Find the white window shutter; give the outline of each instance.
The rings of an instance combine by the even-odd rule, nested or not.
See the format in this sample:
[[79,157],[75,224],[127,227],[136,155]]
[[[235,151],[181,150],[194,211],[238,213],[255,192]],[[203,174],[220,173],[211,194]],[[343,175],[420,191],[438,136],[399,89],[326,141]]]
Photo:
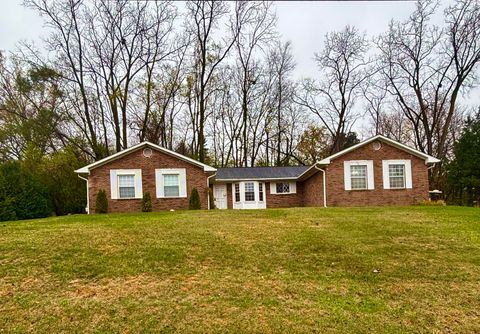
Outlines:
[[270,182],[270,193],[272,194],[276,194],[276,183]]
[[140,200],[143,196],[142,177],[142,170],[140,169],[136,169],[135,172],[135,198],[140,198]]
[[118,190],[117,171],[115,170],[110,170],[110,187],[111,199],[118,199]]
[[186,170],[184,169],[180,169],[179,172],[178,176],[179,188],[179,197],[187,197],[187,193],[186,174]]
[[164,197],[164,188],[163,177],[161,169],[157,169],[155,170],[156,188],[156,196],[157,198],[161,198]]
[[290,193],[296,193],[296,182],[290,182],[289,186],[290,190]]
[[371,160],[367,161],[367,183],[368,181],[367,189],[372,190],[374,189],[374,173],[373,162],[374,161]]
[[382,161],[383,179],[383,188],[386,189],[390,189],[389,169],[389,165],[388,161],[384,160]]
[[344,180],[345,190],[351,190],[351,177],[350,164],[348,161],[344,161]]
[[405,185],[407,189],[412,189],[413,184],[412,183],[412,175],[411,164],[411,160],[405,160]]

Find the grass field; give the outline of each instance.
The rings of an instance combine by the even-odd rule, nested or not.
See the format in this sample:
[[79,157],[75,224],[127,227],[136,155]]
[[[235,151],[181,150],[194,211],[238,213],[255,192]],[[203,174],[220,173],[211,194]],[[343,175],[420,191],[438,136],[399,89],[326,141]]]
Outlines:
[[173,212],[127,215],[72,216],[37,220],[0,223],[0,332],[75,332],[122,333],[155,332],[238,332],[399,333],[469,333],[480,332],[480,209],[445,207],[405,207],[357,209],[338,208],[324,209],[303,208],[282,210]]

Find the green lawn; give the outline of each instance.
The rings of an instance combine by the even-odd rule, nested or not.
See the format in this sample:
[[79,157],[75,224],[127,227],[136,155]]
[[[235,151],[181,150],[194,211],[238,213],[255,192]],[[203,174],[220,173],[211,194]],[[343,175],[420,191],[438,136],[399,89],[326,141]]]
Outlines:
[[130,333],[145,332],[238,332],[399,333],[467,333],[480,332],[480,209],[452,207],[357,208],[337,208],[325,209],[305,208],[280,210],[171,212],[127,215],[72,216],[37,220],[0,223],[0,332],[100,332]]

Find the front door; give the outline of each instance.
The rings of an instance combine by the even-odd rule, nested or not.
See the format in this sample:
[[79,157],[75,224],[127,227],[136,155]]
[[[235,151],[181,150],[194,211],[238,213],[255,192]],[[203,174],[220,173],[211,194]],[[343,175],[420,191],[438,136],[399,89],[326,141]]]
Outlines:
[[213,184],[214,200],[216,208],[221,209],[227,209],[227,188],[226,184],[215,184],[214,186]]

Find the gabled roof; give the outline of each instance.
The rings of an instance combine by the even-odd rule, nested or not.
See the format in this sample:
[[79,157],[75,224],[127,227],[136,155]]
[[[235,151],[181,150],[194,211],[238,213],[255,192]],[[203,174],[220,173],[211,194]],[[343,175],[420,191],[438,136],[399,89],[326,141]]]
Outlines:
[[405,151],[420,158],[424,159],[426,164],[432,164],[440,162],[440,160],[434,157],[412,148],[382,135],[377,135],[355,145],[343,150],[324,159],[318,162],[318,164],[323,165],[330,164],[331,160],[332,160],[338,157],[354,150],[376,140],[382,141],[401,150]]
[[200,167],[202,167],[205,172],[214,172],[217,170],[212,167],[195,160],[173,151],[167,149],[155,144],[146,141],[126,149],[109,156],[105,158],[83,167],[74,171],[77,173],[89,173],[93,169],[112,161],[120,158],[134,151],[142,148],[147,146],[151,148],[166,154]]
[[244,167],[222,168],[218,169],[215,177],[215,181],[228,181],[251,180],[277,180],[282,179],[289,180],[293,180],[297,179],[314,166],[296,166],[294,167]]

